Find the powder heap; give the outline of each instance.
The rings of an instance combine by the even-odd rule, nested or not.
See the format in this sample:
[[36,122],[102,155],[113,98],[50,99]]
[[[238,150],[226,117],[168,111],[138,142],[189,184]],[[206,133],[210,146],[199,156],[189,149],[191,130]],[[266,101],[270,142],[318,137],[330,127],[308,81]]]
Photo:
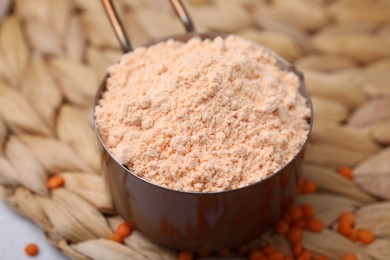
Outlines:
[[205,40],[194,38],[186,43],[170,40],[162,42],[147,48],[141,47],[123,56],[118,63],[110,67],[107,88],[95,110],[96,122],[102,139],[109,151],[119,163],[126,165],[133,173],[155,184],[177,190],[197,192],[214,192],[234,189],[255,183],[280,169],[295,156],[307,137],[309,127],[307,120],[310,112],[303,97],[298,92],[300,81],[294,73],[282,70],[275,58],[262,46],[236,36],[230,36],[225,39]]

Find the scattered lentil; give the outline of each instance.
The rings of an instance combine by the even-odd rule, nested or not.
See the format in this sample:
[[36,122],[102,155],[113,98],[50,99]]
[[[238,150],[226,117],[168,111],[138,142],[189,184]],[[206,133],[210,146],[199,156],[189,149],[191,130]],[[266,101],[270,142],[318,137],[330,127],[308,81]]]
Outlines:
[[55,176],[51,176],[47,181],[47,185],[48,189],[53,190],[51,189],[56,189],[62,187],[63,185],[64,187],[65,181],[63,177],[58,175],[53,175]]
[[37,245],[33,243],[29,243],[31,244],[26,245],[25,249],[25,253],[29,256],[34,256],[38,255],[39,251],[39,249]]

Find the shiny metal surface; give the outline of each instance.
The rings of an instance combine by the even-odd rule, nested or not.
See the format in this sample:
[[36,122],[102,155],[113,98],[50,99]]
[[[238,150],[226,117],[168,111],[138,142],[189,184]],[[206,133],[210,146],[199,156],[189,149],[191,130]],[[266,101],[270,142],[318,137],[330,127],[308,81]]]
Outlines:
[[170,2],[174,9],[177,15],[180,19],[185,28],[188,33],[195,32],[195,29],[192,21],[189,15],[181,1],[182,0],[170,0]]
[[132,51],[132,47],[128,37],[119,18],[118,14],[112,2],[112,0],[102,0],[102,3],[110,22],[117,37],[123,52],[126,53],[130,51]]
[[[293,159],[279,171],[265,179],[252,185],[235,190],[211,193],[201,193],[177,191],[158,186],[142,179],[117,162],[109,152],[100,138],[99,131],[95,125],[96,131],[103,149],[105,179],[110,189],[116,209],[121,216],[132,223],[142,232],[157,243],[172,248],[196,251],[211,251],[238,246],[258,236],[271,227],[281,217],[283,210],[294,200],[297,177],[303,157],[305,144]],[[308,106],[312,109],[312,105],[301,74],[285,61],[277,55],[273,54],[277,58],[284,69],[297,73],[301,80],[300,92],[306,97]],[[101,85],[95,98],[95,107],[106,87],[107,75]],[[172,37],[177,40],[185,41],[191,38],[193,33]],[[200,34],[202,38],[212,39],[222,34]],[[311,129],[312,122],[311,116],[308,120]]]
[[[114,5],[112,0],[102,0],[102,4],[104,9],[116,35],[121,47],[122,51],[125,53],[132,51],[132,48],[129,37],[128,37]],[[190,17],[184,6],[180,0],[169,0],[176,14],[182,23],[188,33],[192,33],[196,31]]]

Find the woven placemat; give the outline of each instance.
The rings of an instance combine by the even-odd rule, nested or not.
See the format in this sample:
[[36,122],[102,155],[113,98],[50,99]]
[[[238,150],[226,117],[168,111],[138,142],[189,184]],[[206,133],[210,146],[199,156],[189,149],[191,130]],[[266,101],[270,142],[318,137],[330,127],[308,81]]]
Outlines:
[[[12,11],[0,24],[0,197],[20,213],[38,224],[45,232],[49,241],[72,259],[177,259],[178,252],[159,247],[135,231],[120,244],[107,239],[123,220],[115,214],[111,201],[100,174],[100,159],[92,123],[92,98],[108,66],[116,61],[121,54],[117,41],[99,1],[95,0],[15,0]],[[349,252],[354,252],[361,259],[390,259],[390,155],[390,49],[390,2],[385,0],[315,0],[258,0],[187,0],[186,4],[199,32],[218,31],[238,34],[268,46],[286,58],[303,71],[314,102],[315,123],[312,136],[308,146],[302,176],[305,181],[314,181],[319,187],[312,195],[310,189],[298,196],[297,203],[311,203],[317,216],[327,227],[320,233],[304,231],[302,246],[316,255],[320,254],[332,259],[341,259]],[[116,0],[116,4],[133,44],[138,45],[167,36],[185,32],[166,0]],[[368,245],[352,241],[336,231],[339,215],[347,211],[356,212],[355,229],[370,229],[375,235],[375,241]],[[250,252],[262,245],[270,245],[286,255],[292,255],[292,251],[286,239],[282,235],[269,234],[247,245]],[[65,181],[64,187],[49,191],[46,182],[51,175],[61,175]],[[219,254],[243,260],[247,257],[236,252],[226,250]]]

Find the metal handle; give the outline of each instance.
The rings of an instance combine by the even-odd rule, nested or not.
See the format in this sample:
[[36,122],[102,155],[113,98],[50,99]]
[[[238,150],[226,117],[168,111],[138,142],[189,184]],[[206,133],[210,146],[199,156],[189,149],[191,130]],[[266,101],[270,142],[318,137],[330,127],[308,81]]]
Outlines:
[[[132,47],[128,37],[119,18],[118,14],[113,4],[112,0],[102,0],[102,3],[108,17],[120,44],[123,51],[125,53],[132,51]],[[170,0],[170,2],[175,11],[176,15],[179,17],[187,32],[190,33],[194,32],[195,30],[194,26],[184,6],[180,0]]]
[[170,0],[170,2],[174,9],[176,14],[179,18],[186,29],[187,32],[190,33],[195,32],[195,29],[193,24],[188,13],[185,8],[181,1],[182,0]]
[[129,39],[126,33],[120,20],[117,12],[111,0],[102,0],[102,3],[112,26],[121,46],[122,49],[124,53],[126,53],[132,51],[132,47],[130,43]]

